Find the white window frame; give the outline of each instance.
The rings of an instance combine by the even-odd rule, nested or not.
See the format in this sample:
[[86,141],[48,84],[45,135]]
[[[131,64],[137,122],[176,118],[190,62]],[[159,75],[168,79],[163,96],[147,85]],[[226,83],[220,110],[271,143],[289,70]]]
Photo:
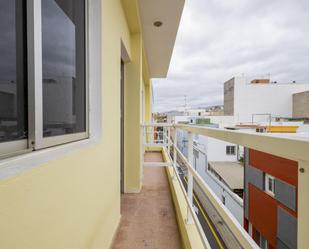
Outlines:
[[[0,160],[4,158],[5,158],[20,154],[21,153],[25,153],[31,151],[32,149],[28,147],[28,139],[23,139],[19,140],[16,140],[8,141],[0,143]],[[28,10],[28,5],[27,8]],[[27,14],[28,16],[28,13]],[[29,96],[28,97],[29,99]],[[29,137],[29,134],[28,135]]]
[[[39,127],[40,129],[31,129],[36,132],[28,134],[28,140],[24,140],[0,143],[0,181],[16,175],[24,171],[32,169],[59,157],[101,142],[102,132],[102,76],[101,78],[102,66],[101,50],[102,42],[102,22],[101,24],[102,17],[101,0],[85,0],[87,8],[86,23],[87,38],[86,47],[88,54],[86,58],[86,67],[88,82],[88,91],[87,112],[88,118],[87,137],[84,133],[69,137],[68,135],[60,136],[58,141],[57,146],[53,146],[58,138],[53,141],[49,139],[45,139],[38,140],[37,132],[43,131],[43,127],[38,126],[40,123],[30,111],[28,121],[34,128]],[[41,42],[34,39],[37,35],[35,32],[41,33],[41,25],[34,16],[34,13],[41,12],[41,0],[27,0],[27,7],[28,39],[33,42],[27,45],[29,50],[36,45]],[[28,77],[33,79],[36,77],[43,78],[35,71],[38,69],[43,70],[38,63],[34,63],[34,58],[28,56]],[[30,89],[27,91],[33,94],[28,97],[32,97],[37,89],[34,90],[35,84],[28,84]],[[38,103],[29,99],[29,104],[34,106]],[[31,22],[33,26],[32,30],[29,30],[29,26]],[[38,56],[34,52],[34,56]],[[35,50],[40,53],[38,49]],[[38,107],[43,106],[39,104]]]
[[249,220],[249,227],[248,225],[249,230],[248,228],[249,231],[248,232],[252,239],[253,237],[253,231],[252,224]]
[[43,93],[42,74],[42,24],[42,0],[31,0],[27,7],[28,51],[28,67],[29,103],[28,102],[29,109],[29,122],[28,126],[29,132],[29,147],[31,147],[35,150],[85,139],[89,137],[89,109],[88,100],[89,102],[88,93],[89,84],[88,69],[88,45],[89,41],[88,30],[88,1],[85,0],[85,45],[86,56],[85,61],[86,69],[85,67],[86,101],[86,131],[84,132],[48,137],[43,138],[43,98],[42,91]]
[[[265,192],[272,196],[275,196],[275,178],[272,176],[266,173],[265,172],[264,184],[265,188]],[[272,190],[270,190],[269,180],[273,181],[272,182]]]
[[[262,249],[268,249],[268,243],[267,239],[265,239],[261,233],[257,230],[256,229],[256,233],[257,233],[259,238],[257,242],[258,246]],[[262,248],[263,240],[264,241],[264,245]]]
[[[260,238],[259,245],[261,249],[268,249],[268,243],[267,239],[265,239],[260,233]],[[263,242],[264,240],[264,245],[262,248]]]
[[19,140],[0,143],[0,159],[10,157],[32,151],[81,140],[89,138],[89,32],[88,7],[90,0],[85,0],[85,54],[85,90],[86,101],[85,111],[86,109],[85,122],[86,126],[85,132],[76,133],[47,137],[43,138],[43,98],[42,67],[42,4],[41,6],[42,0],[28,0],[26,8],[27,16],[26,15],[27,27],[27,55],[28,59],[27,64],[28,79],[27,83],[28,95],[28,139]]

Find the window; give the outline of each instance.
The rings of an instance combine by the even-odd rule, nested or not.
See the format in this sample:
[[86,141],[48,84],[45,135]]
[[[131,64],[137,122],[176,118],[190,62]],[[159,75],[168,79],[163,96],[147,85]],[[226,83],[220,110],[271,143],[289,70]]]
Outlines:
[[263,249],[268,249],[268,241],[263,237],[259,231],[256,231],[256,241],[260,248]]
[[[6,1],[0,0],[0,55],[0,157],[25,150],[39,149],[82,139],[88,137],[87,87],[86,66],[86,0],[45,0],[35,1],[17,0]],[[26,14],[34,12],[33,17]],[[33,10],[27,12],[27,8]],[[42,23],[36,26],[35,23]]]
[[274,177],[268,174],[265,174],[264,182],[265,190],[267,193],[272,195],[273,197],[275,194],[275,181]]
[[43,83],[43,137],[48,137],[75,133],[86,132],[86,111],[85,56],[85,11],[84,0],[42,0],[42,43]]
[[250,236],[252,237],[253,235],[252,223],[250,221],[249,223],[249,231],[248,231]]
[[236,146],[226,146],[226,155],[236,155]]
[[222,202],[224,206],[226,203],[226,198],[223,194],[222,197]]
[[12,149],[17,150],[22,150],[27,148],[27,139],[28,135],[27,130],[28,126],[27,113],[27,62],[26,52],[27,48],[26,39],[26,22],[25,9],[26,5],[25,1],[19,0],[5,1],[1,0],[0,3],[0,61],[0,154],[8,154]]

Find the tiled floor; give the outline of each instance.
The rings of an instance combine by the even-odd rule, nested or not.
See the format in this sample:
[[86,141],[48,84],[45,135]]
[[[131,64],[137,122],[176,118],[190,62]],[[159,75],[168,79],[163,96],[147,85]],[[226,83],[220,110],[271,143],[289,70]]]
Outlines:
[[181,243],[181,238],[179,233],[173,204],[167,178],[165,171],[165,168],[151,167],[146,167],[144,170],[144,184],[140,194],[125,194],[122,198],[122,219],[120,227],[112,249],[178,249],[182,248]]
[[147,162],[163,162],[163,156],[161,151],[147,152],[149,151],[145,152],[144,157],[144,161]]

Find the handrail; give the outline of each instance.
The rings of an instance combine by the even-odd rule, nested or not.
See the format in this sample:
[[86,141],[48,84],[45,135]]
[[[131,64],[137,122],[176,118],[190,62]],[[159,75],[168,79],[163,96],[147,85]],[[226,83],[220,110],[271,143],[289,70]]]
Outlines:
[[211,189],[205,182],[192,166],[190,164],[187,159],[177,147],[175,147],[183,162],[185,162],[187,168],[191,173],[198,184],[209,199],[214,207],[221,217],[231,230],[232,232],[239,242],[244,248],[248,248],[259,249],[255,242],[239,223],[229,210],[223,205],[219,199]]
[[[163,127],[163,139],[167,139],[167,143],[160,144],[164,147],[168,149],[168,155],[170,158],[170,147],[173,146],[174,150],[173,167],[176,177],[180,184],[187,203],[189,221],[193,219],[201,235],[205,248],[209,248],[207,244],[208,242],[199,222],[196,218],[194,212],[191,197],[193,192],[192,187],[192,181],[190,186],[186,192],[177,170],[177,155],[179,155],[188,170],[188,178],[194,179],[216,210],[235,237],[243,248],[250,248],[257,249],[259,248],[255,242],[231,213],[215,194],[207,183],[201,177],[191,165],[192,161],[193,145],[189,145],[188,151],[189,155],[188,159],[185,157],[177,146],[177,130],[186,130],[191,138],[193,133],[206,136],[236,144],[270,154],[301,162],[309,162],[309,138],[298,136],[295,134],[273,134],[257,133],[242,131],[238,131],[198,126],[194,125],[158,123],[148,123],[141,126],[147,130],[150,126],[154,132],[154,127]],[[174,128],[174,142],[171,138],[171,128]],[[307,167],[307,163],[301,165]]]
[[194,133],[214,138],[228,142],[241,145],[253,149],[259,150],[259,151],[282,157],[293,160],[300,161],[309,161],[309,137],[300,137],[300,135],[294,134],[283,134],[255,133],[243,131],[228,130],[220,128],[213,128],[198,126],[190,125],[176,124],[175,127],[181,129]]
[[194,210],[192,204],[191,206],[190,201],[187,195],[187,193],[183,184],[177,171],[176,165],[172,164],[174,175],[177,179],[180,184],[180,187],[185,198],[185,200],[187,204],[187,206],[192,216],[194,221],[198,228],[198,231],[201,237],[205,248],[210,249],[211,249],[211,247],[207,238],[203,230],[196,214]]

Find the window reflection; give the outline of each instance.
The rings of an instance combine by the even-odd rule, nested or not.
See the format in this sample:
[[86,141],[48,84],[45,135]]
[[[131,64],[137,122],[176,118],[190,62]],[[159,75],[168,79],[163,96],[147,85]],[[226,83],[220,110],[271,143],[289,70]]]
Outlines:
[[86,131],[86,119],[85,110],[86,106],[85,81],[85,12],[84,0],[42,0],[42,36],[43,58],[43,136],[45,137],[76,133]]
[[0,84],[0,142],[18,140],[27,138],[27,112],[26,108],[27,100],[26,81],[27,77],[26,70],[26,65],[27,59],[25,53],[26,49],[25,18],[25,1],[20,0],[14,1],[0,0]]

